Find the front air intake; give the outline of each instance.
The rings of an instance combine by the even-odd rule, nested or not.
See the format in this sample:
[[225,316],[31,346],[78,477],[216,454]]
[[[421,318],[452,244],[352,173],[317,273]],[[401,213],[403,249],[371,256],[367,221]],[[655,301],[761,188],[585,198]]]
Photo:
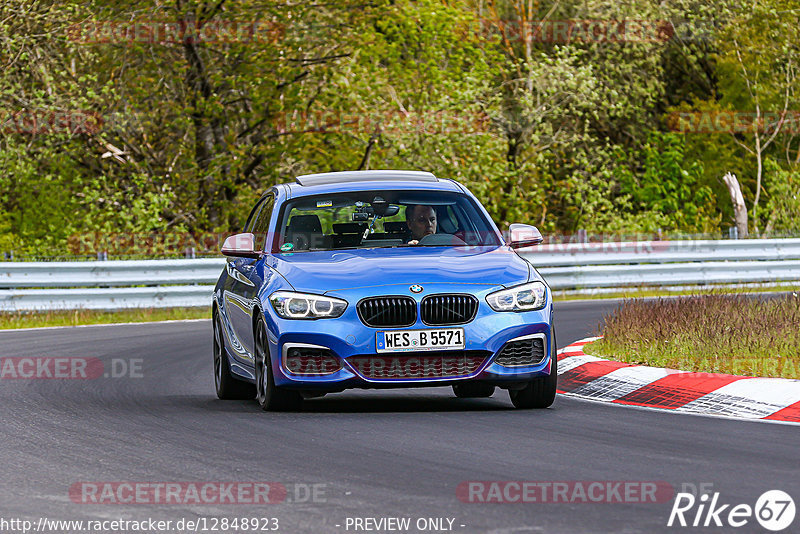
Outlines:
[[370,380],[423,380],[465,378],[476,374],[482,367],[490,353],[486,351],[465,351],[438,351],[372,355],[358,355],[347,358],[348,364],[361,376]]
[[327,348],[301,344],[287,344],[284,348],[284,367],[288,373],[302,376],[325,375],[333,374],[342,368],[342,362]]
[[546,353],[544,345],[544,336],[538,336],[530,338],[510,341],[504,346],[495,360],[495,363],[507,367],[531,366],[540,364],[545,359]]

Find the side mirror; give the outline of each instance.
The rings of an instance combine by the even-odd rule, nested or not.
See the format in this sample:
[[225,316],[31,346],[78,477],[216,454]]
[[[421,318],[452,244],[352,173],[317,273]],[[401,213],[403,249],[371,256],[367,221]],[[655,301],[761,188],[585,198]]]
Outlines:
[[512,248],[516,249],[524,247],[539,245],[543,240],[543,236],[535,226],[516,223],[509,226],[509,234],[508,245]]
[[251,233],[241,233],[227,237],[220,252],[224,255],[230,257],[258,258],[261,256],[260,252],[255,251],[255,236]]

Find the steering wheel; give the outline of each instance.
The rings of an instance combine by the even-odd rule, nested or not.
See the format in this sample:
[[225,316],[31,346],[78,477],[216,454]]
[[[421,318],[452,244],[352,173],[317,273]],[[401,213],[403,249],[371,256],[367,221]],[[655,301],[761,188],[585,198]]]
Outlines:
[[456,236],[451,234],[429,234],[422,237],[419,241],[418,245],[437,246],[465,246],[466,244],[463,240]]

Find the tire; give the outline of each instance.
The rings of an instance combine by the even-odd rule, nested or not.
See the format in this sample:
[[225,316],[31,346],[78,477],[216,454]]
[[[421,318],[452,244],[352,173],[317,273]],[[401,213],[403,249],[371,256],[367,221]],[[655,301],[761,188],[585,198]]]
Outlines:
[[225,349],[222,327],[217,313],[214,313],[212,320],[214,333],[213,344],[213,356],[215,387],[218,398],[225,400],[249,400],[255,397],[256,391],[254,385],[238,379],[232,375],[227,355]]
[[299,392],[276,387],[272,371],[267,339],[266,326],[263,318],[259,318],[256,324],[255,336],[255,350],[256,400],[263,411],[284,411],[298,409],[302,402],[302,397]]
[[495,390],[495,386],[478,382],[465,382],[467,383],[456,384],[452,386],[455,396],[459,398],[484,398],[491,397]]
[[553,328],[551,339],[551,356],[550,375],[534,379],[528,382],[523,389],[515,390],[509,390],[509,396],[515,408],[520,409],[541,409],[546,408],[552,405],[556,397],[557,383],[558,378],[557,367],[558,360],[556,352],[555,330]]

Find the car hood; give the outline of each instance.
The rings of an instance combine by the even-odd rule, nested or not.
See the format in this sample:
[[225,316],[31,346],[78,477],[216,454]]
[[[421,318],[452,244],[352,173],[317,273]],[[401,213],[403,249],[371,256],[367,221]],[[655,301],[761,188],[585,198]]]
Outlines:
[[526,282],[531,269],[529,263],[521,258],[508,246],[494,247],[414,247],[341,250],[275,254],[272,259],[272,265],[296,290],[318,293],[363,287],[402,284],[406,285],[432,283],[477,284],[484,286],[509,286]]

